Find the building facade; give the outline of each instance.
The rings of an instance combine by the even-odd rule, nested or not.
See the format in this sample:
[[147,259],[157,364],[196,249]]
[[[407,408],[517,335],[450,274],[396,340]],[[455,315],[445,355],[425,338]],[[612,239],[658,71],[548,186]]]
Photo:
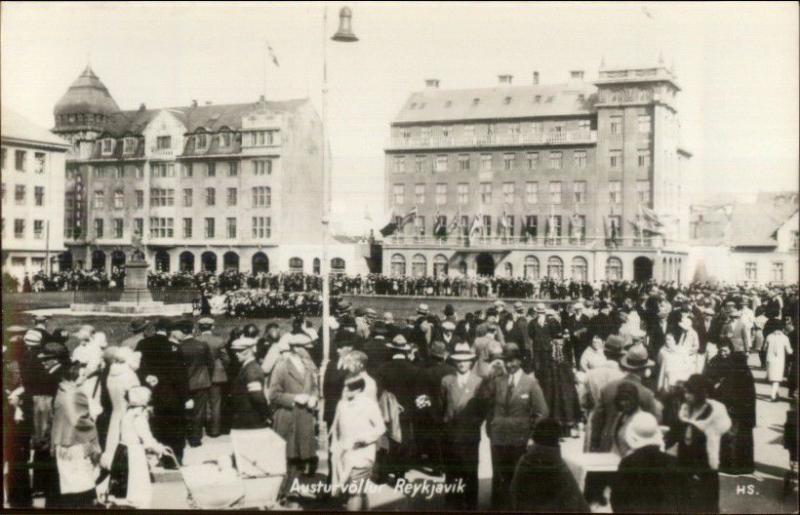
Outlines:
[[438,80],[427,80],[425,90],[412,93],[391,125],[391,140],[386,152],[385,184],[388,204],[400,229],[384,240],[384,272],[388,274],[438,275],[442,274],[497,275],[534,278],[546,276],[581,280],[626,279],[686,280],[688,209],[683,201],[682,178],[691,154],[680,145],[676,96],[680,90],[675,75],[660,64],[651,68],[603,69],[594,83],[584,81],[584,71],[572,71],[564,84],[542,85],[535,71],[531,85],[516,86],[511,75],[501,75],[495,89],[441,90]]
[[[98,77],[87,67],[54,108],[55,132],[71,142],[66,168],[65,238],[69,251],[62,256],[63,266],[107,271],[126,262],[136,238],[140,238],[152,267],[160,271],[220,271],[230,269],[259,272],[293,271],[311,273],[318,269],[322,237],[322,124],[309,99],[271,101],[262,98],[252,103],[220,105],[192,103],[184,107],[153,109],[121,110]],[[349,272],[366,266],[346,258],[356,254],[350,249],[333,246],[332,261]]]
[[2,135],[0,139],[2,158],[2,271],[13,275],[21,284],[26,275],[30,277],[38,271],[58,271],[57,256],[64,251],[63,222],[65,156],[69,146],[66,142],[50,133],[47,129],[39,127],[13,111],[4,107],[2,111]]

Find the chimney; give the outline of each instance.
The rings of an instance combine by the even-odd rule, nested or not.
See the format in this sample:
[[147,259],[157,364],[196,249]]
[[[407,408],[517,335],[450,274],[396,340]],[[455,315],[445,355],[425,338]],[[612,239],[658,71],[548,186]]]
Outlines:
[[141,103],[139,107],[139,111],[145,111],[146,109],[146,105],[145,103]]
[[195,108],[196,107],[198,106],[198,103],[196,99],[193,99],[191,102],[191,107]]
[[438,89],[440,84],[440,83],[439,79],[427,79],[426,78],[425,83],[426,88],[431,89]]
[[582,70],[572,70],[574,71],[570,71],[570,79],[573,80],[583,80],[584,76],[584,71]]
[[498,75],[499,83],[500,84],[512,84],[513,79],[513,75],[509,74],[500,74],[502,75]]
[[539,73],[538,71],[534,71],[533,74],[533,85],[539,85]]

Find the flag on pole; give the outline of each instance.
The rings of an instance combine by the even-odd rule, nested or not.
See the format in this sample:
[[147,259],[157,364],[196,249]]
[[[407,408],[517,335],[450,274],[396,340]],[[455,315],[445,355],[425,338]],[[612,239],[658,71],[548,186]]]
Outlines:
[[460,209],[459,209],[450,224],[448,229],[448,233],[453,234],[457,234],[457,232],[460,227],[460,222],[461,216]]
[[266,46],[269,54],[272,61],[276,67],[280,67],[278,60],[275,54],[273,49],[269,43],[270,42],[266,42]]
[[509,228],[508,217],[505,210],[504,210],[500,219],[500,226],[503,230],[505,235],[506,234]]
[[406,225],[413,222],[417,215],[417,207],[415,206],[405,215],[404,215],[399,226],[401,229]]
[[435,219],[433,232],[434,236],[446,236],[446,229],[447,229],[445,221],[438,208],[435,215]]
[[547,233],[549,238],[555,240],[556,236],[556,229],[555,218],[554,207],[552,203],[550,206],[550,215],[548,219],[548,228]]
[[477,232],[482,234],[483,230],[483,218],[480,214],[476,214],[474,218],[470,230],[470,237]]
[[396,219],[394,209],[390,213],[389,219],[387,224],[379,231],[383,237],[387,237],[393,234],[398,228],[397,220]]

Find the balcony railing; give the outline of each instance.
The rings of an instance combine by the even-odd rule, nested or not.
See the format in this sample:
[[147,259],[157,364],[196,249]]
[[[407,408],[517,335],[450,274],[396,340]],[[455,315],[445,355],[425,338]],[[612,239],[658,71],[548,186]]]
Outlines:
[[657,237],[646,238],[628,237],[613,238],[597,237],[582,237],[560,236],[554,237],[534,236],[474,236],[470,237],[453,235],[446,237],[403,235],[394,235],[383,241],[386,246],[433,247],[449,248],[456,247],[481,248],[506,248],[510,249],[551,247],[585,249],[602,247],[611,249],[618,248],[622,249],[633,248],[652,249],[661,248],[667,243],[665,239]]
[[174,149],[170,148],[160,149],[155,147],[151,147],[150,152],[150,157],[155,158],[172,159],[175,155]]
[[389,146],[392,149],[425,148],[475,147],[529,145],[558,145],[584,143],[595,143],[597,138],[596,130],[575,130],[574,131],[544,132],[537,132],[521,134],[499,134],[471,137],[445,137],[441,136],[426,138],[393,138]]

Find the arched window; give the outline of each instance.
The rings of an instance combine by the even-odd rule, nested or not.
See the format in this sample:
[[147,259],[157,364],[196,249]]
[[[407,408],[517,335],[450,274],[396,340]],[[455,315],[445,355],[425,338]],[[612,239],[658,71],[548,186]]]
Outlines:
[[194,267],[195,257],[193,253],[189,251],[185,251],[180,254],[179,259],[179,267],[180,271],[185,272],[194,272]]
[[448,259],[443,255],[440,254],[434,257],[433,266],[433,272],[436,277],[444,276],[448,276]]
[[216,273],[217,269],[217,257],[215,253],[209,251],[205,252],[201,255],[201,266],[203,271],[207,272]]
[[427,261],[424,255],[418,254],[413,257],[412,262],[412,275],[415,277],[424,277],[427,272]]
[[505,276],[509,278],[513,278],[513,267],[512,263],[508,262],[506,262],[504,266]]
[[330,265],[331,267],[331,273],[336,275],[340,275],[345,273],[345,260],[341,258],[333,258]]
[[91,255],[91,269],[97,271],[105,271],[105,263],[106,257],[105,252],[100,250],[95,250]]
[[303,273],[303,260],[298,257],[292,257],[289,261],[289,271],[292,273]]
[[534,256],[526,256],[524,264],[524,278],[528,280],[538,280],[540,275],[540,269],[539,260]]
[[548,259],[547,270],[548,277],[558,280],[563,280],[563,261],[558,256],[553,256]]
[[321,273],[321,260],[318,258],[314,258],[312,264],[313,270],[313,274],[318,275],[322,274]]
[[585,258],[578,256],[573,258],[572,263],[572,269],[571,271],[572,279],[576,281],[588,281],[588,264]]
[[256,252],[251,259],[251,269],[253,273],[269,273],[269,260],[267,256],[262,252]]
[[612,281],[617,281],[622,280],[623,274],[623,268],[622,261],[618,258],[614,257],[610,257],[607,261],[606,268],[606,279]]
[[391,275],[396,277],[400,276],[404,276],[406,273],[406,261],[405,257],[400,254],[394,254],[391,259]]
[[161,272],[170,272],[170,255],[164,250],[158,250],[155,254],[155,267],[156,271]]
[[239,256],[235,252],[229,251],[224,254],[223,258],[223,262],[224,270],[232,270],[239,271]]

